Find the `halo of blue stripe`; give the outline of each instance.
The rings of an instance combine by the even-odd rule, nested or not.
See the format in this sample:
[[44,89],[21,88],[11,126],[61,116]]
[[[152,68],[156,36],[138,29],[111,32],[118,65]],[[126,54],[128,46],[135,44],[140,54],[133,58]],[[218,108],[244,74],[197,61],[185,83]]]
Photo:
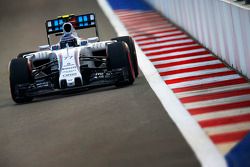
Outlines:
[[244,137],[244,139],[239,143],[226,155],[226,159],[229,167],[250,167],[250,133],[248,133],[248,135]]
[[122,10],[120,9],[129,10],[142,10],[146,11],[148,10],[152,10],[152,7],[148,5],[145,1],[141,0],[108,0],[109,3],[114,10]]

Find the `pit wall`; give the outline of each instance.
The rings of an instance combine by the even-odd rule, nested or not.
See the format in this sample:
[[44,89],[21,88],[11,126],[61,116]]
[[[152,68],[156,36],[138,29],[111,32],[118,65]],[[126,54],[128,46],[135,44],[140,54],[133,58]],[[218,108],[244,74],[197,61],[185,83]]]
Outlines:
[[227,63],[234,68],[250,79],[250,10],[249,8],[236,5],[230,0],[159,0],[145,0],[164,15],[186,31],[195,38],[202,44]]

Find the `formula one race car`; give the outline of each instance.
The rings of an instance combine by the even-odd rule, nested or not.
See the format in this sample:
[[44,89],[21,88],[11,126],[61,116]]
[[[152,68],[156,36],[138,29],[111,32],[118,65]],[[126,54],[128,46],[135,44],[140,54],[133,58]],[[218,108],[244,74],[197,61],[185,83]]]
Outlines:
[[[135,47],[132,38],[128,36],[119,37],[106,41],[99,41],[98,33],[95,14],[91,13],[90,14],[78,15],[69,15],[61,16],[56,19],[46,21],[46,26],[48,41],[48,45],[40,46],[39,51],[33,52],[27,52],[19,54],[16,58],[12,59],[9,66],[9,73],[10,87],[12,98],[16,103],[23,103],[30,102],[35,97],[66,92],[70,92],[103,86],[114,85],[119,87],[133,84],[134,80],[138,75],[138,67]],[[81,39],[75,31],[87,28],[95,28],[96,37],[92,37],[87,39]],[[51,35],[60,36],[60,39],[58,43],[52,45],[50,39]]]

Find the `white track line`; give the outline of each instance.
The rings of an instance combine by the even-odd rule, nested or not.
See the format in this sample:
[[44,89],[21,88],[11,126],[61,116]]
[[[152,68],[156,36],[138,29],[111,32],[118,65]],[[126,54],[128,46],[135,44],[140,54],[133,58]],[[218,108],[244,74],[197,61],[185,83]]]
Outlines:
[[144,16],[155,14],[155,12],[153,11],[146,12],[140,11],[128,12],[130,11],[118,12],[116,10],[116,12],[119,16],[119,17],[123,18],[127,18],[131,17],[132,18],[136,16],[137,16],[146,15]]
[[136,29],[140,27],[142,28],[153,27],[157,28],[158,26],[162,25],[171,26],[172,24],[164,20],[159,20],[158,22],[154,23],[150,22],[141,24],[135,24],[137,23],[132,24],[122,23],[125,25],[130,25],[129,30],[134,29]]
[[216,82],[225,81],[241,78],[241,76],[237,74],[231,74],[233,75],[221,76],[215,77],[203,79],[191,81],[184,82],[173,84],[169,84],[169,87],[172,89],[185,87],[192,86],[200,85],[205,84],[212,83]]
[[155,14],[155,12],[153,11],[149,11],[145,12],[141,11],[134,11],[131,13],[132,12],[128,13],[130,12],[123,10],[125,11],[119,12],[121,11],[116,11],[117,14],[121,17],[126,17],[133,16],[133,17],[138,14],[139,15],[143,14],[146,15]]
[[170,50],[185,48],[195,46],[199,46],[199,44],[189,44],[182,46],[178,46],[166,48],[158,49],[156,50],[144,51],[145,54],[155,53],[163,51],[172,51]]
[[[162,76],[163,80],[169,80],[181,78],[188,77],[193,77],[201,75],[210,74],[221,72],[231,71],[227,68],[217,68],[219,69],[204,70],[192,72],[183,73],[179,74],[168,75],[166,76]],[[189,59],[191,59],[190,57]]]
[[146,13],[138,14],[140,13],[136,14],[136,18],[135,15],[135,14],[128,16],[129,15],[125,16],[120,16],[119,14],[119,18],[120,17],[122,21],[127,21],[132,20],[130,21],[139,20],[143,20],[140,18],[144,18],[145,20],[148,19],[153,18],[157,18],[158,20],[159,16],[157,13],[153,12],[154,13]]
[[177,62],[175,63],[182,61],[195,59],[200,58],[208,58],[212,56],[213,55],[207,54],[206,55],[194,56],[187,57],[181,58],[176,58],[167,60],[163,60],[152,62],[153,65],[158,65],[172,63]]
[[137,42],[139,45],[142,44],[144,44],[150,42],[158,42],[166,40],[179,40],[177,39],[188,37],[186,34],[182,34],[184,35],[180,35],[171,37],[165,37],[153,39],[149,39]]
[[200,49],[194,49],[186,51],[178,51],[170,53],[158,55],[156,56],[157,55],[152,56],[148,56],[149,59],[161,58],[175,56],[186,54],[188,54],[200,52],[206,51],[206,49],[202,48]]
[[250,96],[249,94],[247,95],[242,95],[230,97],[223,98],[211,100],[202,101],[198,102],[186,103],[183,105],[187,108],[186,109],[198,108],[205,107],[215,106],[216,105],[229,104],[237,102],[240,102],[250,100]]
[[[177,65],[172,67],[160,68],[156,69],[160,72],[167,72],[181,69],[190,68],[203,66],[208,65],[221,64],[221,61],[217,60],[212,60],[214,61],[210,61],[198,63],[194,63],[181,65]],[[199,69],[198,71],[200,71]]]
[[168,29],[169,28],[173,28],[173,26],[174,25],[170,24],[165,25],[167,24],[161,24],[156,27],[154,25],[153,27],[151,26],[152,27],[149,26],[145,27],[131,28],[129,30],[130,33],[133,34],[140,32],[145,32],[153,30],[157,30],[163,28]]
[[[170,63],[183,61],[188,60],[200,58],[208,58],[213,56],[210,54],[204,54],[206,55],[201,55],[195,56],[197,55],[191,56],[180,58],[175,58],[167,60],[160,60],[152,62],[153,65],[157,65]],[[175,47],[174,49],[177,48],[177,49],[184,48],[192,46],[199,46],[197,45],[190,45],[183,47],[184,46],[180,47]],[[169,51],[173,50],[173,48],[169,49],[165,51]],[[144,53],[146,54],[145,51]]]
[[176,27],[172,27],[168,28],[162,27],[164,28],[160,28],[156,30],[150,30],[142,32],[132,33],[131,34],[132,36],[137,35],[152,34],[157,33],[163,31],[178,30]]
[[206,94],[211,93],[215,93],[228,91],[238,89],[250,88],[250,85],[247,83],[242,83],[244,84],[240,84],[225,86],[217,88],[210,88],[202,90],[188,91],[189,92],[176,93],[176,94],[178,97],[179,98],[194,96],[199,95]]
[[[203,167],[226,167],[227,165],[225,160],[223,156],[219,152],[216,147],[201,128],[198,124],[187,111],[182,104],[176,97],[172,91],[165,83],[161,78],[159,74],[152,64],[143,53],[136,43],[136,47],[138,55],[138,61],[140,68],[151,87],[156,94],[159,99],[169,115],[175,123],[195,153],[195,154],[200,161]],[[127,35],[129,34],[118,18],[114,13],[109,5],[106,0],[98,0],[99,5],[103,10],[107,17],[112,21],[111,23],[116,30],[118,34],[118,36]]]
[[159,33],[159,34],[148,35],[136,37],[133,38],[136,40],[141,40],[151,37],[157,38],[161,38],[163,36],[167,35],[171,35],[175,34],[184,33],[182,31],[178,30],[170,32]]
[[138,17],[131,19],[133,18],[121,18],[122,22],[126,24],[132,25],[138,23],[142,23],[140,24],[151,22],[155,21],[153,22],[166,21],[168,23],[164,18],[159,18],[159,16],[157,15],[152,15],[147,17],[143,16]]
[[223,155],[224,155],[230,151],[238,142],[227,142],[229,143],[217,144],[217,147]]
[[208,135],[213,135],[226,133],[230,132],[234,132],[246,130],[250,130],[250,122],[244,122],[242,123],[235,123],[226,125],[222,125],[214,127],[213,125],[213,127],[205,128],[204,129]]
[[154,47],[163,46],[175,44],[180,44],[188,42],[193,42],[193,40],[191,39],[187,39],[185,40],[180,40],[168,42],[165,42],[157,44],[152,44],[141,46],[142,49],[146,49]]
[[[169,25],[172,23],[166,22],[168,21],[161,19],[157,19],[159,20],[153,20],[153,21],[148,20],[148,22],[143,20],[143,21],[126,22],[123,22],[123,24],[132,28],[139,27],[144,26],[142,27],[149,26],[155,26],[163,24]],[[154,21],[155,23],[156,24],[151,23]]]
[[194,115],[194,117],[197,121],[201,121],[205,120],[214,119],[226,117],[233,116],[237,116],[246,114],[250,113],[250,107],[246,107],[246,108],[233,109],[229,110],[219,111],[218,112],[206,113],[202,114]]

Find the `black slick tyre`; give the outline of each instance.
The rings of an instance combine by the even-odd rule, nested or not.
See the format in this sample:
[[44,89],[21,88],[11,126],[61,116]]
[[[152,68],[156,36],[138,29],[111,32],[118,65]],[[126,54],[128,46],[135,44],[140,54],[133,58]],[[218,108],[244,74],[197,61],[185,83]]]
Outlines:
[[12,59],[9,66],[9,78],[11,95],[14,102],[15,101],[17,103],[26,103],[32,101],[32,97],[28,97],[19,92],[18,88],[17,90],[17,85],[20,84],[30,83],[31,81],[31,73],[28,67],[28,63],[27,59],[23,58],[19,58],[15,59]]
[[120,36],[122,37],[118,37],[111,39],[114,40],[115,40],[119,42],[124,42],[128,45],[130,52],[131,60],[133,65],[135,76],[136,77],[138,77],[139,71],[137,57],[135,46],[133,39],[129,36]]
[[115,42],[113,43],[108,45],[107,51],[108,55],[108,63],[109,69],[122,69],[120,68],[126,69],[127,73],[127,79],[124,80],[124,78],[117,81],[116,86],[119,87],[123,86],[132,85],[135,79],[135,75],[131,59],[129,50],[127,44],[123,42]]

